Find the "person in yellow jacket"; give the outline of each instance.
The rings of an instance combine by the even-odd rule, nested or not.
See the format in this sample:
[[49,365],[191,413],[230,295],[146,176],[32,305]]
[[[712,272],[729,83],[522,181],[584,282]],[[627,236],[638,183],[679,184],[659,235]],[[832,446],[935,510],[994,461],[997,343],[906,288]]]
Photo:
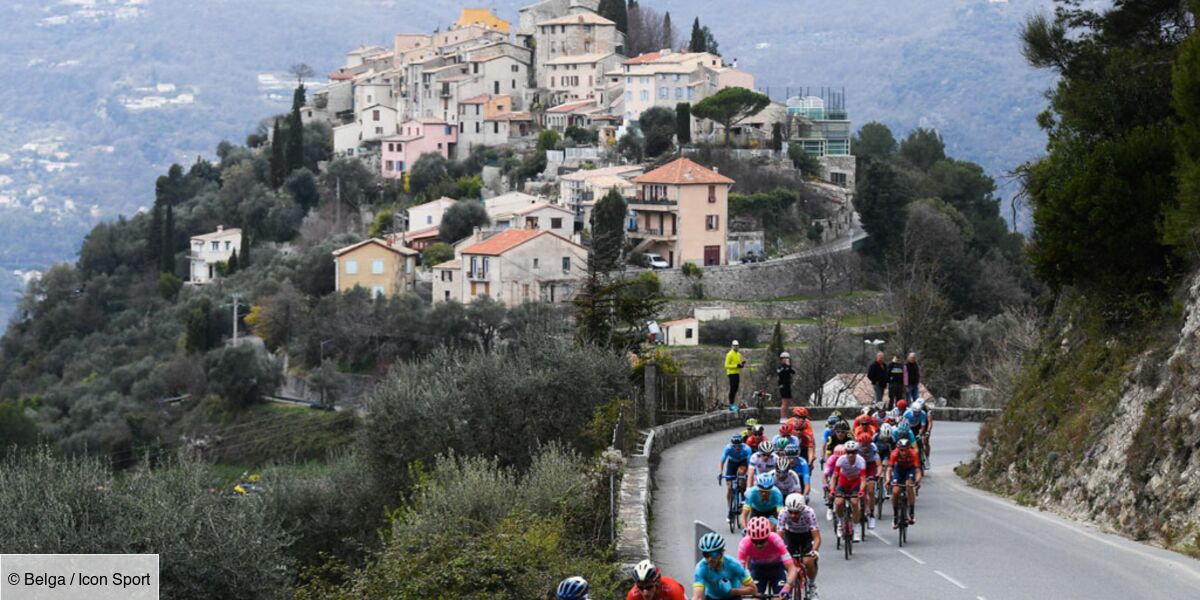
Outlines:
[[739,351],[739,344],[737,340],[733,340],[729,352],[726,354],[724,366],[729,380],[729,392],[728,401],[730,411],[737,411],[737,406],[736,400],[740,379],[740,375],[741,369],[745,367],[745,361]]

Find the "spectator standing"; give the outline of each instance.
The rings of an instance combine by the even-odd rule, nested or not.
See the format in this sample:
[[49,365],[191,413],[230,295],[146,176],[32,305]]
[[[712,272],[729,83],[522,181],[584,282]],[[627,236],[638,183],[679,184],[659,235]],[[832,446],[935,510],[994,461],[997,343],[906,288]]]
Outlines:
[[648,331],[648,341],[650,345],[656,345],[659,341],[661,332],[659,324],[654,320],[650,320],[647,325]]
[[919,389],[921,380],[921,374],[920,367],[917,360],[917,356],[915,352],[910,352],[905,366],[905,384],[907,392],[907,399],[911,406],[920,397],[920,393]]
[[867,377],[874,389],[875,400],[875,404],[882,403],[884,392],[888,382],[888,368],[884,361],[884,353],[881,351],[876,353],[875,361],[868,366]]
[[781,409],[780,424],[786,423],[788,416],[788,410],[789,404],[792,398],[792,383],[795,372],[790,361],[790,355],[787,351],[780,353],[779,360],[779,365],[777,371],[779,394],[781,401]]
[[737,411],[737,406],[736,400],[740,379],[740,375],[741,369],[745,366],[745,362],[739,351],[739,344],[737,340],[733,340],[731,344],[731,348],[726,355],[724,365],[728,377],[729,387],[728,403],[730,411]]
[[905,368],[899,357],[894,355],[888,367],[888,397],[889,407],[894,406],[897,401],[903,399],[905,392],[904,382],[905,380]]

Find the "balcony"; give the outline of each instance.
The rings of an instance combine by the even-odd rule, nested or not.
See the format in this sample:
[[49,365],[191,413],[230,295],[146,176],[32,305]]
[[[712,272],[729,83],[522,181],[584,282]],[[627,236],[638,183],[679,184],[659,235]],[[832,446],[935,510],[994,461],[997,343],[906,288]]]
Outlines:
[[627,229],[629,237],[643,240],[664,241],[677,241],[677,233],[673,231],[666,231],[662,228],[654,227],[644,227],[637,226]]
[[660,210],[667,207],[677,207],[678,203],[674,200],[667,198],[660,197],[656,198],[650,198],[628,197],[626,201],[630,208],[643,207],[656,207]]
[[481,281],[486,281],[488,278],[488,271],[483,269],[479,269],[475,270],[468,270],[467,275],[468,280]]

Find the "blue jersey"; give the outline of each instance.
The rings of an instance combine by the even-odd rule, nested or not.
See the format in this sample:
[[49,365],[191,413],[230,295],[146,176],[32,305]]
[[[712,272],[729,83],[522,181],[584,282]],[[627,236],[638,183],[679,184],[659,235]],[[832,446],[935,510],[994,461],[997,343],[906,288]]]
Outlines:
[[796,457],[792,470],[796,472],[799,476],[801,481],[806,484],[811,483],[811,477],[809,465],[806,459],[800,457]]
[[784,507],[784,498],[782,493],[779,489],[772,487],[766,500],[762,499],[760,492],[760,488],[755,487],[746,492],[745,501],[745,506],[750,507],[753,511],[775,515],[780,509]]
[[909,423],[911,427],[916,428],[925,425],[927,421],[927,415],[924,410],[917,412],[910,408],[906,410],[903,416]]
[[739,587],[753,584],[753,580],[743,565],[734,558],[728,555],[724,555],[719,568],[715,570],[709,567],[707,560],[700,560],[694,571],[694,589],[702,590],[707,598],[721,599],[729,597],[732,590]]
[[740,444],[735,448],[733,444],[727,444],[724,450],[722,458],[722,462],[730,462],[738,464],[748,464],[751,456],[752,452],[747,444]]
[[864,445],[860,445],[859,455],[868,463],[874,462],[880,458],[878,449],[874,443]]
[[914,433],[910,430],[907,435],[905,436],[901,435],[899,428],[893,430],[892,436],[893,446],[898,445],[899,440],[906,436],[909,440],[914,448],[916,444],[916,437]]

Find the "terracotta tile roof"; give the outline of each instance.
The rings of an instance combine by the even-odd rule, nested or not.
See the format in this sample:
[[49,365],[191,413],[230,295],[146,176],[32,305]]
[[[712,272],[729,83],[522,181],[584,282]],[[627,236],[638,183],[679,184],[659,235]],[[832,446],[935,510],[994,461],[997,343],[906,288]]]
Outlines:
[[490,95],[484,94],[459,101],[459,105],[484,104],[490,99]]
[[339,81],[351,80],[354,79],[355,75],[350,73],[337,72],[333,72],[328,75],[330,80]]
[[696,184],[733,184],[734,180],[702,166],[686,158],[680,158],[670,163],[634,179],[634,183],[649,183],[683,185]]
[[351,252],[368,244],[375,244],[402,255],[414,256],[420,253],[406,247],[377,238],[371,238],[355,244],[335,250],[332,254],[335,256],[340,256]]
[[693,317],[689,317],[666,322],[659,324],[662,326],[673,326],[687,324],[698,324],[698,320]]
[[546,110],[546,113],[553,113],[557,114],[573,112],[580,109],[590,107],[594,107],[595,103],[595,99],[588,99],[579,101],[564,103]]
[[463,249],[461,254],[499,255],[536,237],[550,232],[546,231],[509,228],[483,241]]
[[622,64],[630,65],[647,63],[652,62],[660,58],[662,55],[660,51],[656,51],[643,54],[639,56],[625,60]]
[[571,25],[575,24],[596,25],[615,25],[614,22],[595,13],[588,12],[572,15],[568,15],[544,21],[538,22],[536,26],[551,25]]
[[513,212],[513,215],[525,215],[538,210],[547,209],[557,210],[569,214],[574,214],[573,212],[561,206],[542,201],[530,205],[517,210]]
[[432,268],[437,269],[441,269],[458,270],[462,268],[462,260],[450,260],[433,266]]
[[507,113],[500,113],[484,119],[486,121],[532,121],[532,114],[528,112],[509,112]]

